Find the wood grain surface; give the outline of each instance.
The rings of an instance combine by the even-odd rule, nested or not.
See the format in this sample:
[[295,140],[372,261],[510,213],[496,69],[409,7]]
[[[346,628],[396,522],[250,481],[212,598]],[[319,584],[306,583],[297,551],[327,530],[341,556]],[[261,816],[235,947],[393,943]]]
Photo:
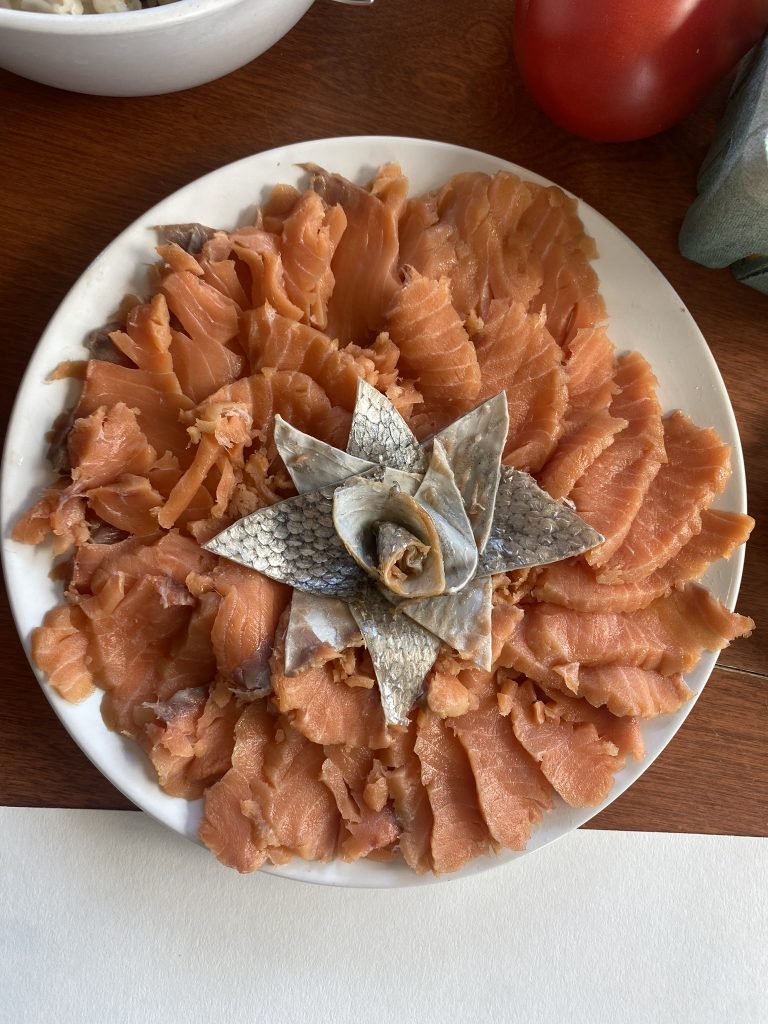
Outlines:
[[[768,542],[764,526],[768,505],[768,408],[765,377],[768,352],[768,298],[736,283],[727,272],[706,270],[682,259],[675,243],[681,220],[695,193],[695,178],[724,102],[726,83],[695,116],[660,137],[632,144],[604,145],[579,140],[553,127],[526,94],[515,69],[510,44],[511,2],[487,0],[469,6],[460,0],[378,0],[373,7],[359,10],[319,0],[299,25],[261,59],[218,82],[182,94],[138,99],[108,99],[64,93],[0,72],[5,124],[0,149],[2,368],[0,383],[4,426],[18,382],[39,336],[56,307],[90,260],[140,213],[182,185],[226,163],[261,150],[305,139],[350,134],[398,134],[443,140],[484,150],[543,174],[584,198],[623,230],[665,274],[689,308],[708,341],[728,386],[739,423],[747,466],[751,512],[759,523],[748,550],[739,608],[762,624],[768,622]],[[768,836],[768,630],[762,629],[728,649],[679,735],[639,782],[591,823],[598,827]],[[5,693],[0,708],[0,804],[108,808],[131,806],[83,756],[56,719],[28,666],[3,597],[0,638]]]

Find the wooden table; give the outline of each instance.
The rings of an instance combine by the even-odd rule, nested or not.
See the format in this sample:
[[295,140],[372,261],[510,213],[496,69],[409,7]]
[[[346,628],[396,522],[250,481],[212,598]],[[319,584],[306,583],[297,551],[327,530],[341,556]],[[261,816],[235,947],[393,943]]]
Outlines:
[[[19,378],[44,326],[84,267],[135,217],[178,187],[228,162],[265,149],[303,139],[350,134],[397,134],[445,140],[493,153],[553,179],[594,205],[643,249],[679,292],[706,336],[727,383],[739,423],[747,465],[752,515],[764,522],[768,509],[767,387],[768,298],[734,282],[727,271],[708,271],[681,258],[675,243],[681,220],[695,193],[695,178],[723,104],[724,89],[687,122],[657,138],[631,144],[601,145],[577,139],[555,128],[526,95],[515,68],[510,45],[511,3],[497,0],[469,6],[459,0],[379,0],[372,9],[353,10],[320,0],[297,27],[260,60],[222,80],[183,94],[141,99],[108,99],[66,94],[0,72],[7,122],[0,154],[3,239],[0,261],[3,321],[2,406],[7,415]],[[727,650],[680,734],[631,790],[593,821],[594,827],[768,835],[768,630]],[[5,682],[0,714],[0,804],[123,809],[131,806],[86,759],[60,725],[32,675],[3,600],[0,647]],[[739,608],[765,625],[768,620],[768,542],[760,524],[749,547]]]

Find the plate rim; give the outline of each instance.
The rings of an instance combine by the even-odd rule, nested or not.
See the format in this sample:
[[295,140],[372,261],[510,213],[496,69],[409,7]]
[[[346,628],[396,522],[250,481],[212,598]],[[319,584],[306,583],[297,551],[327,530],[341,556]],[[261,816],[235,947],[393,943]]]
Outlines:
[[[548,185],[558,184],[529,169],[491,153],[438,140],[388,135],[353,135],[305,140],[254,153],[214,169],[174,190],[128,224],[80,273],[58,305],[39,338],[19,382],[8,421],[0,480],[0,508],[3,530],[0,552],[9,605],[17,634],[34,675],[53,710],[73,741],[103,776],[143,812],[199,845],[200,841],[187,830],[182,831],[156,811],[143,805],[140,795],[120,777],[120,773],[90,748],[64,713],[78,708],[57,695],[32,661],[29,640],[22,631],[17,597],[10,584],[8,561],[11,528],[16,511],[9,506],[6,482],[10,471],[9,451],[26,389],[43,382],[37,366],[49,342],[60,330],[59,322],[97,266],[119,252],[132,232],[159,222],[152,214],[166,203],[183,200],[186,194],[207,188],[218,176],[258,162],[286,163],[281,154],[293,154],[297,149],[340,146],[363,150],[369,147],[401,146],[441,152],[467,161],[494,162],[500,170],[510,170],[529,180]],[[397,865],[395,877],[382,871],[380,877],[332,878],[329,869],[342,863],[337,860],[324,865],[295,859],[283,866],[264,865],[259,871],[295,881],[353,888],[404,888],[463,880],[535,852],[565,836],[601,812],[637,781],[671,742],[691,712],[712,673],[719,654],[705,652],[696,668],[707,673],[692,699],[669,720],[669,734],[655,753],[644,757],[630,780],[616,781],[605,801],[574,816],[575,823],[537,845],[534,830],[527,850],[475,858],[453,875],[417,875],[404,865]],[[686,329],[697,336],[697,343],[709,377],[716,386],[733,435],[731,484],[738,490],[737,512],[747,512],[747,492],[741,439],[731,399],[716,360],[694,318],[664,274],[622,230],[583,199],[558,185],[566,194],[578,200],[580,216],[585,212],[652,268],[659,282],[690,319]],[[740,588],[745,552],[742,544],[729,559],[728,593],[722,602],[733,611]],[[145,756],[138,745],[121,737],[140,758]],[[199,803],[166,797],[192,807]],[[101,699],[102,691],[98,690],[90,700]],[[354,869],[357,864],[345,864],[344,869]]]

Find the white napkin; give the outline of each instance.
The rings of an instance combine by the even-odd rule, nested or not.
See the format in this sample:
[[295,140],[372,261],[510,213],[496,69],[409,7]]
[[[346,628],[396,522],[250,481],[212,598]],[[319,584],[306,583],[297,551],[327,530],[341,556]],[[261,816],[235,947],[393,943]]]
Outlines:
[[1,808],[0,825],[0,1020],[5,1024],[232,1024],[243,1021],[271,1024],[442,1024],[479,1022],[677,1024],[765,1024],[768,960],[768,841],[746,838],[580,831],[539,852],[481,876],[418,889],[390,891],[322,888],[259,874],[242,877],[218,865],[210,854],[138,813]]

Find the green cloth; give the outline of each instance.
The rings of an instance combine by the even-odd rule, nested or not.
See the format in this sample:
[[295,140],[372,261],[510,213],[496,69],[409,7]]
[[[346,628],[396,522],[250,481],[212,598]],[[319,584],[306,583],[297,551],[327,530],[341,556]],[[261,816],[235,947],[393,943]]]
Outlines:
[[679,238],[680,251],[688,258],[709,267],[730,267],[736,278],[768,295],[768,37],[742,62],[726,111],[698,178],[699,196],[687,213]]

